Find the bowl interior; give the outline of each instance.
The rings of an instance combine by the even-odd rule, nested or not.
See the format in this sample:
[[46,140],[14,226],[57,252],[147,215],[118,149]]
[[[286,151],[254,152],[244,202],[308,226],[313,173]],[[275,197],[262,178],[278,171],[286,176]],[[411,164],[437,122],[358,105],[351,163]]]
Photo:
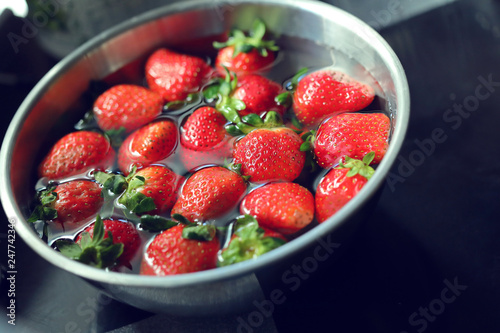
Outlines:
[[244,274],[299,251],[320,236],[333,231],[348,219],[381,185],[401,146],[406,129],[409,112],[409,101],[408,88],[403,70],[397,58],[382,38],[364,23],[344,12],[325,3],[306,1],[237,1],[231,2],[187,1],[163,7],[134,18],[98,36],[78,49],[53,68],[32,91],[21,106],[12,121],[3,143],[1,155],[1,196],[3,205],[8,217],[16,220],[18,233],[35,251],[54,264],[87,278],[105,282],[110,274],[74,262],[58,254],[41,241],[26,221],[30,213],[29,205],[34,195],[37,165],[51,143],[61,136],[61,129],[71,127],[82,115],[86,107],[82,100],[92,81],[101,80],[129,63],[141,60],[159,46],[186,47],[186,41],[194,40],[203,41],[225,33],[232,27],[248,30],[255,18],[262,18],[274,34],[295,40],[306,40],[311,43],[332,47],[354,59],[377,85],[381,108],[391,115],[392,120],[390,148],[374,176],[361,193],[340,212],[328,221],[259,260],[242,265],[192,274],[192,277],[169,277],[161,282],[153,277],[140,277],[111,273],[117,283],[156,286],[186,284]]

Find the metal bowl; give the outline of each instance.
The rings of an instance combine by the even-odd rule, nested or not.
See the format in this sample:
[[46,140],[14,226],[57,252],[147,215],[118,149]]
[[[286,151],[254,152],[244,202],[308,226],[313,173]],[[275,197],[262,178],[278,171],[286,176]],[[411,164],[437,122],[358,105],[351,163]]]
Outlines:
[[[116,299],[148,311],[178,314],[205,314],[237,312],[248,308],[254,300],[262,297],[261,287],[268,287],[277,283],[288,284],[291,265],[303,265],[304,269],[315,270],[320,262],[330,259],[358,227],[365,214],[376,201],[376,197],[402,145],[409,117],[409,93],[406,78],[401,64],[387,43],[369,26],[346,12],[321,2],[303,0],[295,1],[273,0],[245,1],[208,1],[192,0],[169,5],[143,14],[99,35],[79,48],[59,63],[40,81],[23,102],[10,124],[1,149],[0,186],[1,198],[7,217],[14,222],[17,233],[36,252],[52,264],[79,276],[102,289]],[[71,108],[88,88],[90,81],[101,79],[124,65],[149,53],[161,45],[221,34],[234,26],[246,30],[256,17],[262,18],[273,33],[306,39],[323,45],[332,46],[350,56],[365,68],[378,83],[382,98],[382,106],[392,117],[390,146],[375,174],[359,194],[332,218],[283,246],[255,260],[212,270],[176,276],[156,277],[107,272],[67,259],[44,243],[26,221],[30,213],[29,203],[34,193],[34,179],[38,153],[55,126],[71,117]]]

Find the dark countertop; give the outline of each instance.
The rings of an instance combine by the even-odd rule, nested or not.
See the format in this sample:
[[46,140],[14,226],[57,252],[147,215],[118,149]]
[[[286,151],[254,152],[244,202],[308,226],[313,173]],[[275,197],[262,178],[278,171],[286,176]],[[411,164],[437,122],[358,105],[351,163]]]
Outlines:
[[[410,125],[404,145],[376,208],[349,248],[336,263],[311,274],[297,290],[286,293],[286,301],[275,307],[274,312],[255,332],[292,332],[315,331],[342,332],[498,332],[500,325],[500,109],[500,1],[457,1],[383,28],[379,31],[396,52],[406,70],[412,99]],[[207,332],[206,327],[217,326],[220,332],[237,331],[238,319],[235,315],[194,323],[190,319],[148,313],[111,300],[78,278],[51,266],[36,255],[18,238],[16,242],[18,267],[17,286],[17,332],[139,332],[158,331],[166,327],[172,332]],[[5,130],[12,114],[35,82],[55,61],[43,55],[32,42],[22,54],[11,54],[10,49],[1,45],[2,73],[9,69],[22,74],[20,83],[1,86],[2,116],[1,129]],[[3,318],[0,322],[0,332],[14,331]],[[69,291],[63,295],[56,293],[62,287]],[[4,283],[1,293],[2,301],[6,294]],[[9,29],[17,29],[13,20]]]

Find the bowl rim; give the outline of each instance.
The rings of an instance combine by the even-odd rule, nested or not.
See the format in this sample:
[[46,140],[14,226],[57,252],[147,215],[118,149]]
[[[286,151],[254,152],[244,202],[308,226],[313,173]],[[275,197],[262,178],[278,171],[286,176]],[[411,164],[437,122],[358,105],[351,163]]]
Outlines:
[[16,231],[31,248],[46,260],[56,266],[86,279],[103,283],[142,287],[166,287],[170,288],[219,281],[250,274],[313,245],[317,240],[343,225],[354,212],[374,194],[384,181],[402,146],[408,125],[410,109],[410,98],[408,85],[404,70],[398,58],[387,42],[370,26],[346,11],[323,2],[306,0],[284,0],[232,1],[231,4],[239,5],[246,3],[293,7],[324,17],[336,17],[348,22],[352,29],[362,29],[364,37],[376,48],[379,55],[387,63],[389,72],[393,75],[398,103],[397,110],[397,121],[392,135],[391,142],[384,158],[378,166],[374,175],[361,191],[336,214],[321,224],[316,226],[299,237],[272,251],[263,255],[257,260],[251,260],[225,267],[187,274],[161,277],[105,271],[76,262],[56,252],[39,238],[26,223],[20,223],[23,216],[11,193],[10,168],[14,145],[24,121],[32,109],[54,80],[99,45],[136,27],[166,16],[185,11],[202,9],[208,6],[214,7],[213,3],[202,0],[189,0],[159,7],[134,17],[101,33],[76,49],[54,66],[29,93],[16,112],[5,134],[0,154],[0,197],[9,222],[14,224]]

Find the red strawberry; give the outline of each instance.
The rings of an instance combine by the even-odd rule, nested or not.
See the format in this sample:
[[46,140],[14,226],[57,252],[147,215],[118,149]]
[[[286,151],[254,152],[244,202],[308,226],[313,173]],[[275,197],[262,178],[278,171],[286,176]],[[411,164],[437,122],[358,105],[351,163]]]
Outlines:
[[331,170],[320,182],[316,190],[315,200],[316,210],[316,216],[319,223],[323,222],[333,215],[352,199],[362,188],[371,177],[374,171],[369,165],[375,153],[371,152],[364,157],[363,161],[352,159],[348,157],[345,158],[346,164],[341,163],[339,167]]
[[129,180],[128,188],[123,195],[119,198],[119,202],[133,212],[139,214],[147,213],[150,214],[161,214],[170,210],[177,199],[178,190],[178,186],[182,181],[183,177],[176,174],[166,167],[153,165],[140,170]]
[[240,116],[244,116],[251,113],[260,114],[266,111],[277,111],[282,117],[284,114],[286,109],[285,105],[280,104],[275,100],[277,96],[284,92],[284,90],[281,85],[263,76],[253,74],[244,77],[240,80],[238,82],[237,88],[232,92],[231,97],[241,100],[245,104],[245,108],[239,111]]
[[106,91],[98,97],[94,104],[93,110],[95,118],[100,128],[105,131],[113,130],[117,130],[123,127],[127,133],[128,133],[148,123],[161,114],[163,105],[162,97],[157,93],[136,85],[127,85],[123,84],[114,86]]
[[274,51],[278,51],[279,47],[275,45],[275,42],[271,40],[263,40],[266,30],[265,24],[260,20],[255,20],[252,28],[249,32],[250,36],[246,36],[244,32],[237,29],[233,30],[228,40],[223,43],[214,42],[214,47],[220,49],[217,55],[215,65],[217,70],[221,75],[225,75],[225,67],[229,70],[241,76],[263,70],[271,66],[275,59]]
[[305,161],[305,152],[300,151],[300,147],[303,142],[299,136],[292,130],[288,128],[281,127],[272,129],[264,128],[259,128],[252,131],[235,144],[233,152],[233,164],[242,164],[241,171],[242,175],[250,177],[250,181],[254,182],[278,180],[291,181],[295,180],[302,171]]
[[274,183],[263,186],[256,189],[247,195],[243,200],[240,207],[241,214],[248,214],[254,216],[258,221],[260,226],[269,228],[280,232],[287,235],[298,231],[311,223],[314,217],[314,197],[307,189],[295,183],[284,182],[282,183]]
[[222,167],[215,166],[203,169],[198,171],[191,176],[183,186],[181,196],[175,204],[172,210],[172,214],[181,214],[191,222],[200,221],[204,221],[219,217],[231,211],[237,205],[239,200],[246,191],[246,184],[243,178],[235,172]]
[[357,81],[345,74],[341,72],[333,70],[321,70],[309,74],[304,77],[298,82],[293,98],[293,105],[295,113],[299,121],[305,125],[310,127],[318,124],[325,118],[338,112],[357,111],[367,107],[373,100],[375,95],[372,87]]
[[144,126],[134,132],[127,137],[121,146],[118,153],[118,165],[120,169],[124,174],[128,174],[134,165],[139,169],[164,159],[172,154],[177,144],[178,131],[174,122],[168,119],[162,119],[162,120],[151,123]]
[[205,164],[222,164],[227,157],[231,156],[231,148],[225,127],[226,119],[215,109],[208,106],[197,108],[194,113],[190,115],[186,122],[181,129],[181,136],[180,140],[181,148],[181,159],[185,165],[186,169],[190,170]]
[[286,238],[276,232],[260,227],[256,219],[250,215],[247,215],[238,217],[234,225],[234,232],[228,245],[228,246],[223,249],[219,258],[218,266],[226,266],[247,260],[254,259],[286,243]]
[[390,120],[384,113],[371,113],[367,114],[357,113],[344,113],[333,117],[321,124],[313,140],[313,150],[318,163],[323,168],[328,168],[337,164],[344,155],[354,159],[362,159],[368,152],[375,151],[375,156],[371,164],[379,164],[384,156],[388,146],[388,136],[390,125]]
[[183,231],[188,228],[181,224],[164,231],[160,234],[156,236],[147,249],[141,265],[140,274],[145,275],[155,275],[162,276],[189,273],[216,268],[217,256],[220,246],[219,240],[215,237],[210,240],[201,240],[187,239],[183,237]]
[[[106,219],[102,221],[104,228],[105,231],[103,239],[108,238],[108,232],[112,232],[113,244],[123,243],[123,251],[118,260],[120,264],[129,265],[129,263],[136,253],[141,244],[141,239],[135,227],[131,222],[118,220]],[[90,238],[93,239],[95,222],[83,230],[83,232],[78,235],[75,241],[77,244],[81,244],[83,233],[87,231],[90,235]]]
[[201,88],[209,79],[212,73],[212,69],[203,59],[193,56],[177,53],[163,48],[154,52],[148,59],[146,65],[146,77],[149,87],[160,94],[165,101],[175,101],[187,99],[188,94],[198,92]]
[[99,133],[88,131],[79,131],[67,134],[58,141],[55,144],[43,160],[39,167],[39,173],[40,177],[46,177],[50,179],[58,179],[86,172],[92,169],[106,169],[113,166],[116,154],[112,148],[108,139]]
[[101,195],[101,187],[96,183],[92,181],[82,180],[76,180],[63,183],[41,192],[39,197],[41,205],[36,207],[32,215],[27,221],[34,222],[38,220],[50,220],[61,224],[70,223],[77,224],[85,221],[85,220],[98,213],[102,206],[104,201]]

